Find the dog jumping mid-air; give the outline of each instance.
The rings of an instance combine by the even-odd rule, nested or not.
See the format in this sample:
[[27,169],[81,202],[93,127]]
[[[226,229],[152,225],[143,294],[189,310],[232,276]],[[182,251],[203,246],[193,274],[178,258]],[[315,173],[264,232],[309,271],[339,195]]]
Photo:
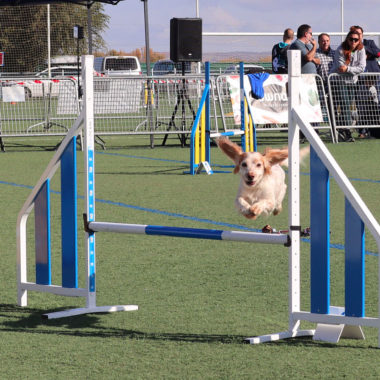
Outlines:
[[[276,215],[282,211],[282,202],[286,193],[285,173],[281,166],[288,166],[288,149],[273,149],[267,148],[263,154],[258,152],[248,153],[243,152],[241,147],[224,137],[217,138],[218,147],[235,163],[234,173],[240,173],[240,184],[235,202],[235,206],[241,214],[250,219],[255,219],[262,214],[271,214]],[[300,154],[301,158],[309,153],[309,147],[301,149]]]

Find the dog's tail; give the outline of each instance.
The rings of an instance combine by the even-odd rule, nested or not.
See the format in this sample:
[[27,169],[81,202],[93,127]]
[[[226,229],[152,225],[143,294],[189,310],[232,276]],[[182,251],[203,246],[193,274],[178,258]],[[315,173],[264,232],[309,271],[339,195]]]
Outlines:
[[[300,160],[300,164],[303,164],[304,160],[310,153],[310,146],[306,146],[306,147],[301,148],[299,154]],[[286,159],[280,163],[281,166],[285,166],[288,167],[289,165],[288,158]]]

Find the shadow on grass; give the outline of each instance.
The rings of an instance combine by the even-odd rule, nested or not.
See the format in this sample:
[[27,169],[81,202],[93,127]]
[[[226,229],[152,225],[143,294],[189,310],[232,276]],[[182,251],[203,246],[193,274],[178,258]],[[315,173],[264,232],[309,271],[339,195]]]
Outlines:
[[56,150],[58,144],[60,143],[43,144],[39,144],[19,143],[13,141],[9,143],[5,138],[4,142],[5,148],[5,153],[31,152],[52,151]]
[[[170,341],[179,342],[202,343],[243,344],[249,346],[245,340],[248,336],[238,335],[204,334],[156,332],[147,332],[100,326],[97,314],[89,314],[59,319],[55,319],[47,320],[42,318],[42,314],[48,313],[54,311],[59,311],[58,309],[48,310],[33,308],[25,308],[10,304],[0,304],[0,331],[21,333],[61,335],[80,337],[115,338],[124,339],[154,341]],[[333,348],[359,348],[374,349],[378,350],[377,346],[351,345],[340,342],[338,345],[319,341],[313,341],[311,337],[301,337],[297,338],[265,343],[264,345],[284,345],[288,347]],[[8,320],[2,322],[3,317]]]
[[[53,319],[49,320],[41,318],[42,314],[48,313],[54,311],[59,311],[58,309],[50,310],[31,308],[23,308],[18,306],[7,304],[0,304],[0,331],[40,334],[54,334],[81,337],[116,338],[139,340],[164,341],[192,342],[197,343],[226,343],[243,344],[245,336],[208,334],[163,333],[159,332],[155,333],[116,328],[104,327],[99,324],[98,314],[89,314],[59,319]],[[1,318],[6,318],[8,321],[1,322]]]

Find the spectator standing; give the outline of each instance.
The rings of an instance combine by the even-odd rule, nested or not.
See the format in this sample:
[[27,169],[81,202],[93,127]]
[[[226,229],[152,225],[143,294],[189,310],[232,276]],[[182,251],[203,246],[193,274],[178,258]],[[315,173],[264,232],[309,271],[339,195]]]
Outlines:
[[[359,79],[359,92],[357,102],[359,120],[359,124],[363,125],[369,125],[378,124],[380,120],[379,99],[380,92],[379,77],[375,76],[366,76]],[[377,59],[380,55],[380,50],[373,40],[363,39],[363,27],[356,25],[350,27],[350,31],[356,31],[359,35],[365,49],[366,55],[366,65],[365,72],[374,73],[380,73],[380,68]],[[359,138],[364,138],[369,137],[370,133],[368,129],[361,129],[359,132]],[[379,129],[371,129],[371,135],[379,137]]]
[[[351,111],[356,95],[358,78],[358,74],[363,73],[366,65],[366,59],[365,50],[359,35],[356,31],[350,31],[347,35],[344,41],[335,52],[333,64],[329,73],[335,73],[342,74],[345,76],[334,77],[332,81],[332,87],[336,126],[340,126],[349,127],[353,126],[353,120]],[[345,141],[354,141],[348,128],[340,131]],[[338,108],[340,111],[338,115]]]
[[312,35],[312,29],[310,25],[304,24],[297,29],[297,39],[290,45],[289,50],[301,50],[301,74],[317,74],[316,65],[320,65],[320,60],[315,57],[317,46],[317,44]]
[[380,72],[380,68],[377,62],[377,58],[379,58],[380,56],[380,50],[377,46],[373,40],[363,39],[363,29],[361,26],[355,25],[357,26],[351,26],[350,31],[354,31],[359,35],[363,45],[364,45],[366,56],[366,66],[365,71],[368,72]]
[[318,44],[319,46],[316,51],[315,57],[319,59],[321,63],[317,67],[317,74],[321,76],[326,89],[327,87],[327,81],[329,73],[333,64],[335,50],[332,49],[330,45],[330,36],[326,33],[321,33],[318,38]]
[[272,72],[276,74],[287,74],[288,70],[287,52],[294,38],[294,32],[291,28],[287,28],[284,32],[283,37],[283,42],[280,42],[272,47]]
[[[316,50],[317,46],[316,41],[313,39],[311,26],[307,24],[303,24],[297,28],[297,39],[290,45],[289,50],[300,50],[301,54],[301,74],[317,74],[316,65],[320,63],[319,59],[315,57]],[[302,132],[300,132],[301,141],[304,141],[305,138]]]
[[[329,34],[325,33],[321,33],[318,37],[318,44],[319,46],[316,51],[315,57],[319,59],[321,63],[317,67],[317,73],[322,79],[324,87],[325,92],[325,96],[329,114],[331,115],[331,109],[330,102],[328,98],[329,94],[328,93],[328,76],[333,63],[335,51],[331,48],[330,43],[330,38]],[[329,120],[328,116],[323,120],[328,122]]]

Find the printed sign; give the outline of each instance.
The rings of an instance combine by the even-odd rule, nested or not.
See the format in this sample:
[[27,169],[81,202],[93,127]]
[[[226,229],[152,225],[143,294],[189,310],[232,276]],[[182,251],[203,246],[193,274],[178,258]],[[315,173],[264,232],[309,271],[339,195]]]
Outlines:
[[5,87],[2,88],[2,97],[3,97],[2,101],[5,102],[25,102],[25,92],[24,87],[16,85],[15,86]]
[[[288,124],[288,102],[287,91],[288,75],[270,75],[263,84],[264,96],[262,99],[256,99],[252,97],[251,90],[251,86],[248,76],[244,75],[244,87],[253,113],[253,119],[256,124]],[[322,122],[323,120],[320,101],[317,87],[314,76],[310,75],[303,75],[302,79],[300,91],[301,104],[308,122]],[[240,125],[240,83],[239,76],[231,76],[227,78],[229,85],[235,124]]]

